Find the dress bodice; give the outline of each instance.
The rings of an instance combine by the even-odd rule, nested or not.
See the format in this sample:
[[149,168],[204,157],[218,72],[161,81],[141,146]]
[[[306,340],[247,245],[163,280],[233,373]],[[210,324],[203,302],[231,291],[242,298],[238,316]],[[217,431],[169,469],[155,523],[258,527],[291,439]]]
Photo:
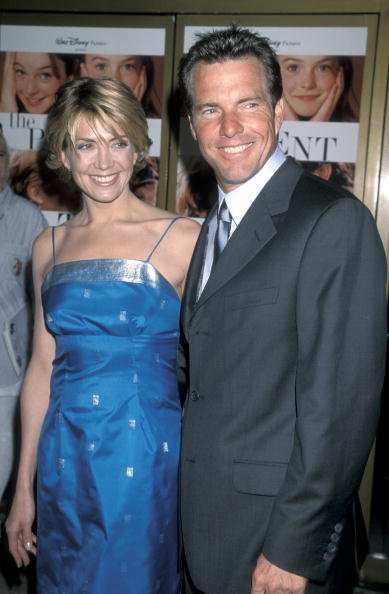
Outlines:
[[42,287],[42,296],[47,327],[55,335],[79,334],[90,335],[106,333],[112,336],[133,337],[141,334],[156,337],[160,335],[165,336],[171,332],[177,332],[177,314],[180,303],[179,298],[174,288],[154,267],[150,262],[145,261],[121,259],[95,259],[67,262],[54,265],[45,276]]

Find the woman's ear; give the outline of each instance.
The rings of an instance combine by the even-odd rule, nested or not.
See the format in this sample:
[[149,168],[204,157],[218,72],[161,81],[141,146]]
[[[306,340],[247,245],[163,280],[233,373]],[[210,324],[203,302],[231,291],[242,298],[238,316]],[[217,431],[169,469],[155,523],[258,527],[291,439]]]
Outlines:
[[61,151],[61,160],[64,167],[70,171],[71,171],[70,161],[69,160],[65,152],[66,151]]

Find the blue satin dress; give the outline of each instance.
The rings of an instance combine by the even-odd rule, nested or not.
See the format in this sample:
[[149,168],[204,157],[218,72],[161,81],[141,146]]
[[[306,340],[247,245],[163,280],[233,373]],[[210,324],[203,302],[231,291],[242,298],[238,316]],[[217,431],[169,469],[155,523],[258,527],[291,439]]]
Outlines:
[[176,365],[180,301],[175,290],[150,262],[151,253],[146,261],[115,259],[87,260],[55,264],[44,279],[42,294],[46,323],[56,342],[56,353],[53,367],[50,404],[43,424],[38,453],[38,562],[38,594],[178,594],[180,587],[177,512],[177,475],[179,452],[181,412],[177,388]]

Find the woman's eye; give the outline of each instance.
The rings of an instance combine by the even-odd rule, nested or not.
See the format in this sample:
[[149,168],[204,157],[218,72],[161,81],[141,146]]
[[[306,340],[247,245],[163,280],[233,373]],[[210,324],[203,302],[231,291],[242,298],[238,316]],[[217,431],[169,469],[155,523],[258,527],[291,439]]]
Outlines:
[[52,78],[52,76],[53,76],[51,72],[43,72],[40,74],[40,78],[44,80],[48,80]]
[[97,63],[95,66],[96,70],[100,72],[101,73],[105,72],[107,69],[106,65],[103,63]]
[[117,141],[114,143],[114,147],[120,149],[124,149],[128,147],[129,146],[129,142],[125,140],[119,140],[121,141]]
[[322,64],[321,66],[320,64],[318,68],[320,72],[331,72],[333,70],[332,66],[331,66],[327,64]]
[[81,151],[90,149],[92,146],[92,144],[90,143],[81,143],[76,145],[76,149]]
[[287,71],[290,72],[294,73],[298,72],[298,66],[294,64],[287,66]]

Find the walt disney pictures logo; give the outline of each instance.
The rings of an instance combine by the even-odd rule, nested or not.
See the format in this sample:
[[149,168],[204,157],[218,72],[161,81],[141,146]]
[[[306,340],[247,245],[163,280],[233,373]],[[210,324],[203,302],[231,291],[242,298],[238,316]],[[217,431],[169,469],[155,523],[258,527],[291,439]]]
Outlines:
[[55,45],[60,46],[71,47],[73,51],[77,51],[77,50],[85,52],[87,48],[99,48],[103,47],[107,45],[107,43],[103,41],[90,40],[82,39],[79,37],[69,35],[55,38]]

